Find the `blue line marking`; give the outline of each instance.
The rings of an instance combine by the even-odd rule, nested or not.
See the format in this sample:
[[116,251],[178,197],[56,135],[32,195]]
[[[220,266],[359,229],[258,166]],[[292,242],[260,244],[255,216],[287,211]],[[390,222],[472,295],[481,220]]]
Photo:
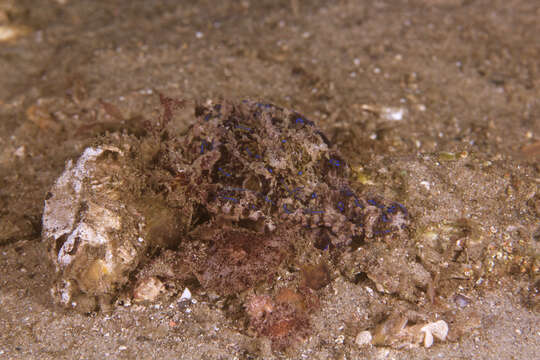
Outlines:
[[220,198],[224,199],[234,201],[232,202],[238,203],[238,200],[236,198],[223,196]]
[[227,176],[230,177],[231,175],[223,170],[221,167],[218,167],[218,170]]
[[317,195],[314,191],[311,196],[311,198],[317,198]]
[[324,213],[324,211],[322,210],[315,210],[307,209],[308,208],[304,209],[304,213],[309,213],[313,214]]
[[300,118],[299,116],[296,120],[296,123],[302,123],[303,125],[304,121],[301,117]]
[[228,191],[251,191],[250,189],[242,188],[230,187],[228,187],[223,190]]
[[287,209],[287,204],[284,204],[283,206],[284,210],[287,214],[291,214],[293,212]]
[[252,130],[252,129],[246,126],[240,125],[242,124],[239,124],[235,125],[235,128],[239,128],[243,130],[246,130],[251,132]]
[[344,210],[344,206],[343,202],[339,201],[341,202],[338,202],[337,206],[340,211],[343,212]]
[[212,150],[213,148],[213,140],[212,143],[208,143],[208,142],[204,140],[203,139],[201,143],[200,154],[203,154],[204,152],[204,147],[206,146],[208,150]]

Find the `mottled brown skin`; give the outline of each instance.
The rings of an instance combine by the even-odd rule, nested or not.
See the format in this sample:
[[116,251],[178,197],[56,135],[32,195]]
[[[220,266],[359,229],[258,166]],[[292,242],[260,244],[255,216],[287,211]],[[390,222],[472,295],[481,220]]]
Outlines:
[[[183,188],[196,208],[203,209],[210,219],[225,219],[241,227],[259,232],[270,231],[279,226],[301,229],[303,236],[310,238],[313,243],[322,243],[321,247],[333,246],[342,247],[357,238],[364,240],[387,235],[404,229],[408,223],[406,209],[400,204],[385,201],[378,197],[363,198],[356,195],[349,183],[350,167],[315,124],[297,112],[266,104],[249,101],[238,103],[224,102],[195,107],[196,122],[183,138],[172,139],[168,154],[163,160],[163,167],[176,169],[183,182]],[[180,148],[182,156],[177,155]]]

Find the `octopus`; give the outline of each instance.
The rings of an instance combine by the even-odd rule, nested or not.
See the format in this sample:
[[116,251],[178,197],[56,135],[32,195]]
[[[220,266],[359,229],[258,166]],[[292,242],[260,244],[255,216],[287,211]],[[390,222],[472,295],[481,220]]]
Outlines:
[[237,294],[264,283],[273,282],[279,269],[313,252],[347,251],[353,242],[377,241],[381,238],[405,236],[409,219],[406,207],[397,202],[359,193],[350,179],[351,166],[314,122],[296,111],[257,101],[218,101],[195,104],[192,123],[186,131],[179,128],[174,115],[186,102],[161,96],[163,112],[159,120],[149,125],[146,134],[114,133],[98,139],[75,161],[69,159],[63,172],[45,197],[42,238],[47,243],[48,255],[56,268],[56,279],[50,293],[58,304],[83,311],[93,311],[112,303],[121,291],[138,286],[133,281],[173,279],[177,281],[197,281],[203,288],[221,295]]

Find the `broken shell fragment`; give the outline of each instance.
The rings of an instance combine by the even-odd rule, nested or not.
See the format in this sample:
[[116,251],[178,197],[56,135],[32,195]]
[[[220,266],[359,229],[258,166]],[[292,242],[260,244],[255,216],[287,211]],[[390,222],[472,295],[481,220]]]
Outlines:
[[410,348],[419,346],[422,343],[425,348],[431,347],[434,341],[434,337],[440,341],[444,341],[448,333],[448,326],[446,322],[442,320],[425,324],[418,324],[407,326],[408,318],[398,315],[391,317],[376,327],[373,338],[373,344],[378,345],[390,346],[396,348]]
[[133,298],[134,302],[154,301],[158,296],[165,292],[165,286],[162,281],[155,277],[150,277],[138,283],[134,290],[133,294]]
[[92,311],[111,300],[111,296],[128,281],[129,273],[136,267],[152,239],[153,217],[170,218],[162,215],[163,211],[155,211],[160,207],[156,200],[146,199],[144,206],[136,194],[140,191],[142,179],[136,165],[128,155],[130,148],[127,142],[120,142],[120,146],[103,146],[87,148],[76,162],[68,161],[65,169],[46,197],[43,218],[43,240],[47,242],[49,255],[55,266],[58,278],[51,291],[55,301],[65,306],[75,307],[84,312]]
[[441,320],[435,322],[429,323],[421,328],[421,332],[425,332],[424,343],[424,347],[429,348],[433,343],[433,336],[439,340],[444,341],[448,333],[448,326],[446,322]]

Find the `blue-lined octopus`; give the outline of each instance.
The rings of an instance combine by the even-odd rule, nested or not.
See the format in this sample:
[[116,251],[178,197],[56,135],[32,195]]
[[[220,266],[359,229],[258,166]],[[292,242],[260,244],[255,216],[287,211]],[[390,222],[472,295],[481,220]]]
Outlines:
[[[273,281],[276,271],[284,262],[293,261],[299,251],[328,251],[344,249],[356,239],[362,241],[404,233],[409,220],[404,205],[374,196],[359,196],[350,180],[350,165],[314,123],[298,112],[255,101],[222,101],[195,105],[192,125],[185,131],[176,130],[175,113],[187,103],[162,96],[163,116],[150,127],[145,135],[113,134],[98,140],[75,162],[69,161],[64,172],[46,196],[43,220],[43,239],[48,243],[49,253],[56,267],[58,278],[52,290],[54,298],[63,305],[88,311],[110,303],[121,290],[135,286],[129,282],[147,276],[169,277],[181,281],[194,277],[203,287],[221,294],[238,293],[265,281]],[[172,271],[140,270],[152,262],[150,257],[159,251]]]

